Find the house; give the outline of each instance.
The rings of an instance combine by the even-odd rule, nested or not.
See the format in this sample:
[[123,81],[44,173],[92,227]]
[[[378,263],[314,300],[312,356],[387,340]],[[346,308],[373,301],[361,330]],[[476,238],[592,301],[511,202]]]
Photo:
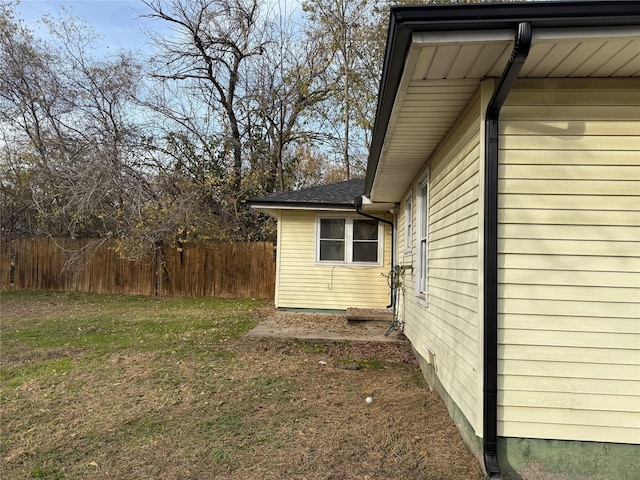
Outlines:
[[383,204],[378,208],[385,208],[387,213],[378,211],[378,216],[363,212],[363,208],[355,206],[355,198],[361,196],[364,190],[364,179],[353,179],[347,181],[295,191],[275,194],[250,200],[252,208],[267,213],[277,219],[277,237],[275,307],[283,309],[301,309],[319,311],[343,311],[349,308],[386,308],[390,301],[390,295],[386,277],[391,267],[391,231],[389,209],[392,205]]
[[429,383],[440,392],[470,449],[477,454],[490,478],[561,478],[640,479],[640,2],[611,0],[400,6],[392,8],[372,143],[364,189],[364,203],[370,207],[394,205],[395,261],[403,267],[404,297],[400,303],[406,331]]

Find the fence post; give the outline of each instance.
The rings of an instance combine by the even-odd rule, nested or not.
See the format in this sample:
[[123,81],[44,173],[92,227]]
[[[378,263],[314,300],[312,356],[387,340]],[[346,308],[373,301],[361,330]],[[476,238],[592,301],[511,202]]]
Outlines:
[[163,264],[164,255],[163,254],[163,245],[156,245],[154,253],[155,261],[155,271],[153,276],[152,276],[155,288],[152,288],[152,296],[158,297],[162,295],[163,291],[163,275],[164,271]]

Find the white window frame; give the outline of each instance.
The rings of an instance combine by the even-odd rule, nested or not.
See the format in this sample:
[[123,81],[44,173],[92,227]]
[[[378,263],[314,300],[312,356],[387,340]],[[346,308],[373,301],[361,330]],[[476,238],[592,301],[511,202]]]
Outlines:
[[[384,238],[384,226],[382,222],[378,221],[378,239],[377,262],[353,262],[353,220],[374,220],[367,217],[355,214],[344,214],[320,213],[316,214],[315,225],[315,263],[318,265],[345,265],[368,266],[383,266]],[[322,219],[345,219],[345,261],[338,261],[320,260],[320,223]]]
[[428,295],[428,287],[429,267],[428,263],[429,257],[429,244],[428,240],[429,232],[429,172],[428,170],[417,185],[416,200],[417,213],[416,226],[416,247],[417,253],[415,275],[416,286],[415,286],[416,296],[427,303]]
[[405,226],[404,253],[411,253],[413,249],[413,191],[411,191],[405,200],[404,217]]

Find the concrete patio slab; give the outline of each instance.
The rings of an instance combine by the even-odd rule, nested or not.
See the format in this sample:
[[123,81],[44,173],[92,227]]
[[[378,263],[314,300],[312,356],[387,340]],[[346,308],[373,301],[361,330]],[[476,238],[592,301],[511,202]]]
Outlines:
[[277,311],[246,334],[255,337],[288,338],[309,342],[346,341],[373,342],[409,342],[399,329],[393,330],[388,336],[384,336],[388,330],[390,322],[380,321],[347,322],[347,317],[343,314],[327,314],[281,311]]

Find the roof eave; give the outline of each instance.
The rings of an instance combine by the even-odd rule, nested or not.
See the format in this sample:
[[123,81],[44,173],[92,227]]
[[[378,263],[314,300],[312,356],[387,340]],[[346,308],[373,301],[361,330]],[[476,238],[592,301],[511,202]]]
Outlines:
[[627,25],[637,23],[640,13],[640,2],[625,0],[584,0],[537,3],[488,4],[462,5],[396,6],[391,9],[388,37],[381,80],[378,95],[378,102],[366,175],[364,193],[367,197],[371,196],[394,104],[402,78],[408,53],[412,43],[413,32],[436,32],[462,30],[495,30],[514,29],[520,21],[530,21],[535,28],[562,28],[585,27],[597,25],[600,30],[607,27]]
[[310,202],[251,202],[250,204],[251,208],[258,210],[327,210],[350,211],[354,211],[356,207],[352,204],[324,203]]

